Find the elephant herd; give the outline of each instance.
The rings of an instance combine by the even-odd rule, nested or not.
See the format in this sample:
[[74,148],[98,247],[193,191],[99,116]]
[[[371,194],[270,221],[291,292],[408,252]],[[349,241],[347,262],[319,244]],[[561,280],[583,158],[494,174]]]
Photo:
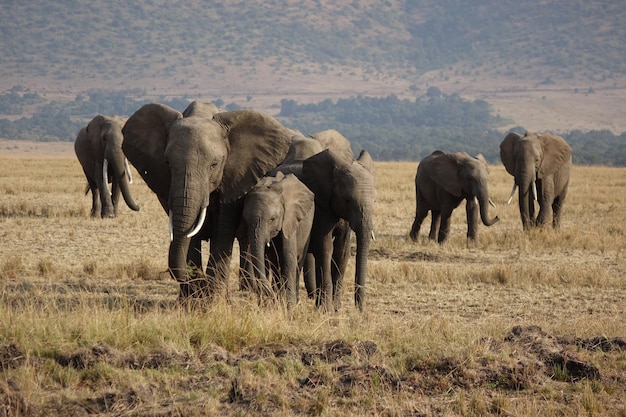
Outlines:
[[[255,292],[261,301],[280,299],[290,308],[298,302],[299,275],[303,276],[307,294],[325,312],[341,308],[342,283],[350,253],[350,233],[355,232],[356,244],[354,303],[360,310],[364,308],[368,253],[374,235],[375,173],[373,160],[365,150],[355,157],[348,140],[335,130],[327,130],[307,137],[284,126],[268,114],[253,110],[223,111],[211,103],[194,101],[181,113],[165,105],[154,103],[144,105],[126,120],[113,116],[96,116],[76,137],[75,150],[92,194],[91,217],[115,217],[120,191],[129,209],[139,210],[128,189],[132,179],[127,160],[131,163],[157,197],[169,219],[170,240],[168,263],[170,274],[179,284],[179,299],[212,298],[224,293],[228,297],[228,283],[234,240],[238,240],[240,249],[239,288]],[[448,154],[437,151],[420,162],[415,180],[416,192],[416,216],[409,236],[417,240],[421,223],[430,211],[432,216],[430,238],[443,242],[448,236],[452,211],[465,199],[469,239],[476,239],[478,216],[488,227],[500,219],[488,217],[487,163],[481,155],[475,158],[463,153]],[[510,134],[501,143],[501,158],[519,190],[520,212],[524,229],[544,224],[553,214],[553,226],[558,226],[569,179],[572,151],[562,138],[546,134]],[[209,241],[209,258],[204,269],[201,246],[203,241]],[[535,217],[532,193],[539,202],[539,214]]]
[[[490,201],[487,181],[488,169],[485,159],[480,154],[475,158],[463,152],[450,153],[435,151],[420,162],[415,179],[416,199],[416,214],[410,233],[411,239],[417,240],[422,222],[430,210],[432,218],[429,238],[443,243],[449,234],[452,211],[465,199],[468,229],[467,238],[473,241],[476,237],[479,214],[483,225],[491,226],[499,220],[498,216],[488,218],[488,205],[496,206]],[[570,171],[572,164],[572,152],[570,147],[562,137],[545,133],[527,133],[523,136],[511,131],[500,144],[500,156],[506,171],[514,177],[514,185],[508,203],[519,189],[519,210],[524,231],[534,227],[542,227],[551,221],[554,228],[559,228],[562,210],[568,190]],[[535,215],[535,201],[538,201],[539,212]]]

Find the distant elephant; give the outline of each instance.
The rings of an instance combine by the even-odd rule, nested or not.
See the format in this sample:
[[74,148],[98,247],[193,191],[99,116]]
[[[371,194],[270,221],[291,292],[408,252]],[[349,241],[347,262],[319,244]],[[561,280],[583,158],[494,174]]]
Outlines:
[[[526,133],[523,137],[511,131],[504,139],[500,145],[500,155],[507,172],[514,177],[514,185],[509,200],[509,204],[517,188],[519,188],[519,207],[521,219],[524,231],[536,226],[543,226],[550,220],[554,228],[559,228],[561,219],[562,210],[567,194],[572,164],[572,152],[570,147],[562,137],[545,133]],[[536,218],[534,200],[538,200],[539,206],[539,212]]]
[[415,242],[418,238],[420,227],[428,212],[432,211],[432,221],[429,238],[442,243],[447,239],[450,229],[450,221],[453,210],[465,199],[468,228],[467,239],[476,240],[479,211],[482,223],[489,227],[499,221],[498,215],[489,219],[488,212],[488,206],[491,201],[489,197],[487,164],[481,154],[475,158],[464,152],[450,153],[435,151],[420,162],[417,171],[415,179],[416,199],[416,214],[410,233],[410,238]]
[[[122,130],[125,120],[116,116],[106,116],[98,115],[91,120],[86,127],[81,129],[77,136],[74,145],[76,155],[82,167],[88,182],[87,193],[90,189],[92,196],[91,217],[115,217],[117,213],[117,208],[120,192],[129,208],[135,211],[139,211],[139,207],[134,201],[130,192],[129,185],[132,181],[131,175],[127,161],[122,150],[123,135]],[[108,187],[108,182],[112,182],[112,192]]]
[[[192,267],[201,268],[199,252],[196,247],[189,253],[191,240],[204,226],[208,211],[216,230],[211,231],[210,256],[206,271],[208,277],[206,293],[213,295],[216,290],[226,290],[233,244],[241,217],[242,197],[269,171],[285,158],[291,139],[291,132],[270,116],[254,110],[241,110],[225,112],[206,113],[207,106],[194,101],[183,114],[163,104],[145,104],[130,117],[123,129],[124,139],[123,150],[159,200],[170,219],[171,240],[168,261],[171,276],[179,282],[181,299],[190,296],[188,261],[196,259]],[[199,244],[200,239],[196,238],[193,244]]]
[[356,306],[362,311],[364,307],[368,254],[374,228],[373,217],[375,198],[375,175],[374,164],[370,156],[366,151],[362,151],[358,159],[347,160],[327,149],[303,161],[301,180],[315,195],[315,215],[309,247],[309,251],[314,257],[316,283],[315,288],[316,304],[327,311],[340,309],[343,279],[350,252],[350,228],[355,232],[357,245],[356,256],[355,287],[354,297]]
[[298,276],[308,249],[310,233],[314,217],[314,194],[292,174],[285,175],[279,172],[275,176],[263,178],[244,198],[242,220],[247,246],[241,249],[248,254],[251,268],[250,275],[260,296],[272,294],[270,281],[265,268],[265,260],[269,261],[270,268],[278,282],[278,292],[286,296],[287,306],[291,307],[297,303]]

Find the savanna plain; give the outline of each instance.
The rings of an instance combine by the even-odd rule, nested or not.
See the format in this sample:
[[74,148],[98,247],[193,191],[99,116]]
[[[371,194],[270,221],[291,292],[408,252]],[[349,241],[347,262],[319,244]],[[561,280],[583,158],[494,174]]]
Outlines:
[[259,306],[254,297],[239,290],[234,267],[230,279],[230,299],[184,306],[177,302],[178,285],[167,274],[168,220],[157,200],[136,172],[132,191],[142,210],[134,213],[121,203],[117,219],[90,219],[91,198],[85,195],[86,180],[69,144],[26,146],[3,140],[0,147],[0,416],[153,416],[334,415],[357,416],[626,416],[626,168],[574,166],[561,230],[522,231],[516,203],[506,204],[513,180],[499,163],[490,166],[490,192],[501,221],[490,228],[480,225],[477,243],[467,243],[464,207],[454,212],[450,240],[441,246],[426,240],[428,220],[417,243],[407,239],[415,211],[414,190],[415,162],[377,162],[376,236],[370,252],[365,312],[359,313],[352,304],[354,258],[348,266],[341,311],[333,314],[318,312],[302,291],[300,303],[289,313],[279,306]]

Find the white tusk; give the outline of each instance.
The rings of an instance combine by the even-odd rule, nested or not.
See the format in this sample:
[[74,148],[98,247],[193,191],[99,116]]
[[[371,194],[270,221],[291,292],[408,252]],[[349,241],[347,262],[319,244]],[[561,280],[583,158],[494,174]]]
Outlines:
[[102,172],[103,176],[103,184],[106,188],[110,196],[112,193],[108,186],[108,160],[105,158],[103,162],[103,168]]
[[517,184],[514,183],[509,199],[507,201],[507,205],[511,203],[513,197],[517,189]]
[[204,221],[206,217],[207,207],[205,207],[201,210],[200,215],[200,217],[194,229],[189,233],[188,233],[186,237],[190,238],[194,236],[199,232],[203,225]]
[[489,203],[494,209],[497,208],[495,203],[490,199],[492,198],[489,198]]
[[478,201],[477,197],[475,196],[474,195],[473,200],[474,204],[477,205],[479,204]]
[[533,201],[537,201],[537,194],[536,183],[534,180],[532,183],[532,187]]
[[270,244],[269,240],[266,244],[266,245],[269,249],[270,246]]
[[173,240],[173,213],[171,209],[169,212],[169,230],[170,242],[174,241]]
[[128,160],[125,158],[124,160],[125,170],[128,177],[129,183],[130,184],[134,183],[133,182],[132,174],[128,163]]
[[371,233],[371,237],[374,242],[376,240],[374,231],[372,229]]

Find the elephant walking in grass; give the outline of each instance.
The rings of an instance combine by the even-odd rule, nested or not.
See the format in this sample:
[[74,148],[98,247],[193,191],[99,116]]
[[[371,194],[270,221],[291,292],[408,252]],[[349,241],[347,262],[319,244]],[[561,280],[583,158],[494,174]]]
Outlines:
[[[227,291],[230,262],[234,241],[242,212],[242,197],[269,171],[278,165],[285,157],[291,141],[291,132],[269,115],[253,110],[243,110],[220,112],[194,101],[183,114],[165,105],[154,103],[144,105],[129,118],[123,130],[124,138],[123,150],[154,193],[169,216],[171,235],[168,262],[171,276],[180,283],[180,298],[207,294],[212,296],[218,291]],[[207,212],[216,228],[211,231],[210,255],[206,270],[207,276],[203,282],[202,276],[196,278],[203,290],[196,294],[189,285],[191,277],[187,267],[189,262],[197,275],[201,275],[199,248],[189,248],[192,242],[199,245],[200,239],[195,236],[203,230]]]
[[417,171],[415,179],[416,199],[416,214],[410,233],[410,237],[414,242],[418,239],[420,227],[430,210],[432,215],[432,220],[429,238],[433,240],[437,239],[438,243],[443,243],[449,235],[452,211],[465,199],[468,229],[466,237],[470,240],[476,240],[479,214],[484,225],[490,226],[499,221],[498,215],[491,219],[488,214],[488,205],[493,204],[489,197],[487,164],[481,154],[474,158],[464,152],[450,153],[435,151],[420,162]]
[[[74,145],[76,155],[82,167],[88,182],[87,192],[91,191],[92,197],[91,217],[116,217],[120,192],[129,208],[135,211],[139,211],[139,207],[134,201],[129,188],[132,178],[128,164],[122,149],[123,137],[122,130],[125,120],[116,116],[106,116],[98,115],[91,120],[86,127],[81,129],[77,136]],[[108,183],[112,183],[112,189],[108,188]]]
[[[555,229],[560,227],[562,211],[567,195],[572,164],[572,152],[570,147],[562,137],[545,133],[527,133],[523,136],[511,131],[500,144],[500,155],[507,172],[514,177],[514,185],[508,203],[519,188],[519,210],[524,231],[537,226],[543,228],[549,221]],[[535,200],[538,200],[539,212],[535,217]]]
[[315,212],[308,252],[303,269],[303,274],[308,296],[316,299],[316,305],[327,311],[340,310],[343,280],[350,253],[350,230],[355,231],[357,244],[356,257],[355,288],[354,298],[356,306],[362,311],[364,307],[367,264],[370,242],[374,234],[373,213],[375,198],[375,175],[374,164],[370,156],[366,151],[362,151],[358,159],[355,158],[348,140],[336,130],[331,129],[314,134],[309,138],[294,138],[288,158],[272,172],[293,173],[315,194]]
[[[308,249],[310,233],[314,217],[314,194],[292,174],[285,175],[279,172],[274,176],[264,178],[244,197],[241,235],[246,237],[243,250],[248,257],[249,275],[252,279],[253,287],[261,298],[268,298],[277,293],[285,299],[289,308],[298,302],[298,277]],[[274,280],[271,284],[266,268],[266,260]]]
[[374,235],[373,217],[375,198],[375,173],[373,161],[367,151],[362,151],[358,158],[347,162],[328,149],[303,161],[302,181],[315,195],[315,212],[309,252],[313,255],[316,282],[315,289],[316,304],[327,311],[340,309],[344,273],[350,253],[350,230],[354,230],[356,237],[356,253],[354,303],[360,310],[364,309],[368,254],[371,241]]

